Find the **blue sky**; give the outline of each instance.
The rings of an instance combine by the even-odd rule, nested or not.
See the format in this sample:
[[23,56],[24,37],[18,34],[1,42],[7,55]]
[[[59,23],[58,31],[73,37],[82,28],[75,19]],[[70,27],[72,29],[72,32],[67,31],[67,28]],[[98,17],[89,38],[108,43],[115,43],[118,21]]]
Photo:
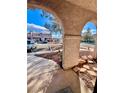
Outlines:
[[[28,9],[27,12],[27,24],[34,24],[40,26],[45,26],[43,25],[47,22],[48,23],[52,22],[48,19],[50,18],[45,18],[41,16],[42,12],[42,10],[40,9]],[[89,28],[91,28],[94,34],[95,32],[96,34],[96,27],[93,23],[89,22],[84,26],[84,29],[82,26],[82,32],[84,32]],[[53,33],[53,36],[59,37],[59,33]],[[29,29],[26,30],[29,31]]]
[[28,9],[27,12],[27,23],[34,24],[42,26],[46,23],[44,22],[49,22],[51,21],[47,18],[41,17],[42,11],[41,9]]
[[95,33],[96,35],[96,29],[97,29],[94,23],[90,22],[87,23],[87,25],[86,23],[84,27],[82,27],[82,33],[84,33],[89,27],[94,35]]

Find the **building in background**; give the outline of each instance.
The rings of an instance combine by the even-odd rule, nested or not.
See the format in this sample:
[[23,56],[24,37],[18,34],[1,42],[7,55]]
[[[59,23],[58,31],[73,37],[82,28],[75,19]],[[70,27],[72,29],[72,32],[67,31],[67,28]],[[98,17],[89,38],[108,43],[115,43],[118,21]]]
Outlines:
[[27,35],[27,39],[32,39],[38,43],[42,43],[47,42],[45,43],[50,42],[52,41],[52,37],[51,33],[47,33],[37,32],[28,32]]
[[48,31],[50,30],[44,27],[33,24],[28,24],[28,30],[27,35],[27,39],[31,39],[37,42],[38,43],[45,43],[53,41],[52,40],[52,35],[50,31]]

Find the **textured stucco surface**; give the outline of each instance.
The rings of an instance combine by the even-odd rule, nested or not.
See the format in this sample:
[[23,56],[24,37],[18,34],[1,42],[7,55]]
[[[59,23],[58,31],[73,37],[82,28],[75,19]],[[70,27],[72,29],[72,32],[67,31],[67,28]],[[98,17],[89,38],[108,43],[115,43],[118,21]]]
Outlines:
[[78,59],[79,58],[79,54],[80,42],[80,36],[65,36],[64,39],[64,57],[63,61],[64,59],[63,68],[66,69],[73,67],[73,66],[78,64],[77,58]]
[[[76,65],[77,63],[78,57],[77,57],[79,53],[79,46],[80,38],[79,40],[80,32],[85,24],[90,21],[95,22],[93,23],[97,24],[97,15],[96,11],[97,9],[96,4],[96,0],[28,0],[28,8],[34,7],[35,8],[41,8],[45,10],[50,12],[55,15],[60,23],[63,27],[64,31],[64,37],[66,36],[70,36],[71,38],[72,39],[68,39],[64,38],[64,51],[63,56],[64,54],[63,61],[63,66],[65,69],[70,68]],[[73,35],[74,36],[79,39],[73,39]]]

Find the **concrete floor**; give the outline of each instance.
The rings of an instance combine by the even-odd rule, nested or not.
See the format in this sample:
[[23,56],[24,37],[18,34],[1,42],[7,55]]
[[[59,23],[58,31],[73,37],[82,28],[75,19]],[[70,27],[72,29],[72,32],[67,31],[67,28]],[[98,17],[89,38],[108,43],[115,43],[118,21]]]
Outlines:
[[[46,59],[39,57],[34,56],[34,54],[28,54],[27,57],[27,87],[28,93],[81,93],[80,84],[79,78],[75,72],[71,70],[67,70],[65,71],[62,69],[61,69],[59,65],[55,62],[51,60]],[[64,92],[63,89],[69,89],[69,91]]]

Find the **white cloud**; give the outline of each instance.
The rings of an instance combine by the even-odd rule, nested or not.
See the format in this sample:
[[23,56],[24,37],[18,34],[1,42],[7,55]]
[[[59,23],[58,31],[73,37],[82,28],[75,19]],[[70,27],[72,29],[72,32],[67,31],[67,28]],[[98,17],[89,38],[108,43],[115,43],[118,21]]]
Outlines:
[[46,33],[44,34],[49,34],[51,32],[46,28],[38,25],[27,23],[27,28],[30,32],[30,30],[37,32]]

